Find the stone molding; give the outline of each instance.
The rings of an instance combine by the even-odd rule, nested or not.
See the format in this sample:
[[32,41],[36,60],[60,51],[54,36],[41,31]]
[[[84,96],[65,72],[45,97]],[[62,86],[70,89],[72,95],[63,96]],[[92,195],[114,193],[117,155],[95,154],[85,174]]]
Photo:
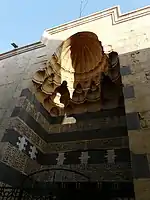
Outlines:
[[45,30],[42,36],[41,40],[44,44],[45,43],[49,35],[52,35],[75,27],[80,26],[87,23],[103,18],[109,16],[111,16],[112,21],[112,25],[116,25],[120,23],[122,23],[126,21],[132,20],[136,18],[137,18],[150,14],[150,6],[148,6],[138,9],[122,14],[120,10],[120,6],[114,6],[114,7],[98,12],[92,14],[88,16],[84,17],[78,19],[61,25],[50,29]]
[[31,51],[36,49],[45,47],[45,45],[39,41],[40,42],[33,43],[16,49],[13,49],[13,50],[0,54],[0,60],[1,60],[14,56],[24,53]]

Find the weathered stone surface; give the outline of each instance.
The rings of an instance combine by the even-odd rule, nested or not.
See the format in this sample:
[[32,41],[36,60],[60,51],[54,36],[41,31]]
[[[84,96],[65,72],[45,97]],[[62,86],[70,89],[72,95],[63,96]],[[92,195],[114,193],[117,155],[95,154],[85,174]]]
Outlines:
[[1,181],[7,184],[12,186],[13,187],[20,187],[20,186],[22,182],[22,180],[26,179],[25,178],[25,175],[16,169],[8,165],[3,162],[0,162],[0,171],[4,173],[0,173],[0,181]]
[[[32,70],[31,66],[36,60],[37,59],[41,59],[36,57],[40,56],[44,49],[41,48],[40,50],[36,49],[36,47],[35,46],[35,51],[33,47],[32,49],[34,50],[21,54],[17,54],[0,61],[0,72],[1,70],[0,77],[0,93],[4,95],[0,95],[0,119],[2,114],[3,115],[3,119],[7,117],[11,114],[13,108],[11,108],[15,105],[14,101],[14,98],[18,97],[20,94],[23,88],[30,87],[32,86],[32,82],[28,79],[30,78],[32,73],[28,73]],[[4,110],[5,108],[7,111],[6,113]],[[37,68],[39,67],[38,65]]]
[[[25,99],[25,100],[24,104],[23,104],[18,107],[21,107],[25,109],[40,125],[41,123],[41,125],[44,129],[48,131],[50,129],[51,125],[49,123],[41,113],[36,109],[35,105],[31,103],[28,99]],[[22,98],[26,98],[24,97],[19,97]]]
[[46,152],[63,152],[74,151],[80,149],[106,149],[107,147],[110,148],[118,148],[122,147],[123,148],[128,147],[128,137],[124,137],[120,138],[119,137],[114,139],[113,138],[101,139],[81,141],[64,142],[58,143],[48,143],[46,150]]
[[9,128],[11,128],[17,131],[22,135],[27,137],[29,141],[36,146],[38,146],[38,147],[41,151],[45,151],[44,150],[46,147],[46,142],[42,139],[31,129],[24,123],[22,123],[22,121],[18,118],[11,118],[9,122]]
[[128,75],[132,73],[130,67],[128,66],[123,66],[120,68],[120,72],[122,76],[124,76]]
[[1,117],[2,119],[6,111],[6,108],[0,108],[0,123],[1,121]]
[[150,179],[134,179],[134,187],[136,200],[149,200],[150,188]]
[[110,118],[108,117],[101,119],[93,119],[84,121],[80,121],[75,123],[70,124],[66,124],[58,125],[60,124],[53,125],[49,125],[48,129],[46,130],[49,130],[49,134],[53,133],[66,132],[66,131],[68,132],[79,131],[94,130],[96,129],[109,127],[111,128],[119,126],[120,127],[126,126],[126,123],[125,116],[121,116],[123,117],[114,117]]
[[[144,17],[135,18],[132,20],[128,20],[130,15],[130,14],[124,18],[122,15],[120,20],[118,24],[118,16],[112,17],[111,19],[110,15],[108,15],[103,18],[101,15],[104,15],[103,11],[100,15],[98,12],[99,18],[96,14],[95,18],[92,16],[88,18],[83,22],[89,22],[90,19],[91,21],[92,22],[83,24],[82,20],[81,22],[77,21],[73,23],[64,25],[64,26],[51,30],[51,29],[44,32],[44,37],[43,41],[45,41],[45,43],[48,43],[48,37],[47,39],[48,32],[51,36],[51,40],[56,38],[59,40],[64,40],[76,32],[84,30],[93,31],[102,39],[104,45],[110,46],[117,51],[123,53],[136,50],[138,49],[142,49],[148,47],[149,41],[149,34],[148,36],[149,25],[146,24],[146,22],[149,18],[149,15],[143,16]],[[98,27],[103,27],[103,31],[100,31]],[[114,33],[111,37],[109,35],[111,32]],[[114,18],[115,22],[111,23]],[[141,25],[140,29],[138,24],[142,24]],[[135,13],[137,12],[134,13],[135,15],[139,12]],[[93,20],[96,19],[97,17],[97,20]],[[120,23],[123,22],[124,20],[124,23]],[[76,25],[79,24],[79,26]],[[73,27],[73,29],[70,28]]]
[[130,86],[126,86],[123,88],[124,98],[126,99],[130,99],[135,97],[134,90],[134,88],[131,84]]
[[[139,126],[141,130],[129,131],[130,148],[133,153],[138,154],[145,154],[150,153],[150,140],[149,131],[150,121],[149,123],[150,97],[149,83],[150,77],[149,63],[150,53],[149,24],[147,24],[150,16],[145,13],[143,14],[144,10],[135,11],[127,15],[112,15],[112,13],[120,13],[113,9],[102,12],[97,16],[94,15],[88,18],[78,20],[55,29],[49,30],[51,37],[50,44],[43,48],[28,51],[29,46],[24,48],[28,52],[16,55],[21,50],[17,50],[15,56],[7,55],[4,60],[0,60],[0,94],[2,94],[0,97],[0,123],[6,119],[7,122],[13,109],[13,105],[11,105],[16,103],[11,99],[19,96],[23,88],[30,88],[32,84],[31,81],[31,77],[36,70],[44,66],[48,56],[52,54],[57,46],[68,37],[76,32],[87,30],[88,31],[92,31],[96,33],[104,46],[109,46],[120,54],[120,62],[121,66],[128,66],[131,68],[124,68],[122,80],[124,85],[132,85],[134,88],[135,95],[126,95],[133,98],[125,101],[126,112],[140,112],[141,117],[138,123],[130,123],[133,130]],[[40,138],[28,127],[25,124],[13,121],[10,126],[14,128],[16,126],[18,131],[22,134],[27,136],[34,144],[46,151],[56,152],[65,149],[68,151],[78,148],[93,148],[93,145],[102,148],[107,144],[110,147],[114,145],[119,146],[121,141],[122,141],[124,145],[128,145],[124,140],[117,140],[116,144],[113,139],[90,142],[89,141],[79,142],[62,144],[64,143],[54,144],[47,144]],[[23,157],[14,150],[6,149],[6,153],[17,159],[11,160],[5,157],[4,161],[20,170],[24,169],[23,160],[27,163],[26,172],[27,173],[39,168],[39,165],[30,161]],[[136,200],[149,200],[150,186],[150,180],[134,180]],[[2,163],[1,166],[1,170],[6,170],[4,178],[1,174],[1,179],[8,180],[9,184],[13,184],[14,179],[13,174],[16,174],[16,179],[19,180],[22,176],[12,169]],[[30,113],[45,129],[50,128],[48,124],[39,112],[36,113],[33,107],[27,107],[26,103],[23,105]],[[94,177],[101,179],[104,174],[107,179],[111,177],[120,180],[122,176],[122,172],[112,174],[110,168],[103,173],[102,169],[99,174],[94,173]],[[0,126],[0,138],[2,137],[5,129],[6,123],[2,123]],[[71,129],[82,128],[80,123],[69,128]],[[58,131],[59,127],[54,125],[52,129]],[[64,125],[62,129],[67,131],[67,127]],[[95,171],[99,170],[99,168],[92,170]],[[60,177],[59,172],[56,178]],[[0,151],[3,152],[3,146]],[[111,15],[107,14],[111,11]],[[4,58],[3,54],[0,58]],[[133,90],[129,93],[133,94]],[[2,159],[3,153],[1,153],[1,157]],[[65,176],[69,177],[67,173]],[[20,162],[18,159],[20,156]],[[83,172],[85,169],[81,169]],[[126,177],[130,177],[127,174]]]
[[145,154],[136,154],[132,153],[131,156],[132,161],[132,165],[133,177],[137,179],[142,178],[150,178],[149,164],[147,159],[147,155]]
[[142,83],[146,83],[149,81],[147,79],[144,71],[140,71],[142,72],[136,72],[138,73],[128,75],[126,76],[122,76],[122,81],[124,85],[133,85],[134,87],[138,85],[141,85]]
[[10,84],[0,86],[0,94],[4,94],[2,95],[0,95],[0,107],[2,108],[9,109],[10,105],[12,99],[17,86],[17,83],[13,83],[13,84],[10,85]]
[[128,133],[129,137],[129,141],[130,149],[133,153],[138,154],[143,154],[150,153],[150,129],[147,129],[143,130],[129,131]]
[[2,118],[1,122],[0,123],[0,142],[1,140],[2,139],[5,132],[6,127],[7,129],[9,118]]
[[[113,180],[123,181],[132,180],[132,173],[130,168],[130,164],[125,164],[127,165],[122,164],[116,165],[112,165],[102,164],[94,165],[88,164],[90,165],[63,165],[61,168],[74,170],[83,174],[91,178],[92,181]],[[55,173],[57,174],[56,179],[58,181],[69,181],[73,182],[80,181],[86,181],[88,180],[80,175],[74,173],[66,172],[66,174],[64,170],[61,170]],[[58,167],[55,165],[50,165],[48,166],[41,166],[41,169],[49,169],[53,168],[54,169]],[[42,179],[43,179],[43,175],[40,177],[37,178]],[[45,179],[46,181],[46,177],[45,175]],[[49,179],[48,175],[47,178]]]
[[36,171],[40,170],[41,166],[41,165],[36,162],[35,160],[30,160],[32,159],[28,158],[26,164],[24,172],[25,174],[29,174]]
[[4,143],[3,150],[1,158],[1,161],[8,165],[9,166],[10,166],[16,169],[21,172],[25,172],[24,171],[26,165],[27,159],[27,155],[26,155],[18,150],[17,148],[13,146],[9,143]]
[[150,110],[150,103],[149,105],[150,100],[150,96],[148,94],[147,96],[145,95],[137,98],[130,99],[126,99],[125,101],[125,105],[126,113],[137,112],[144,112]]
[[137,112],[130,112],[132,113],[128,113],[126,114],[127,126],[128,131],[131,130],[136,130],[140,129],[140,123],[139,116]]
[[146,111],[144,112],[139,112],[140,123],[141,129],[146,129],[150,128],[150,111]]

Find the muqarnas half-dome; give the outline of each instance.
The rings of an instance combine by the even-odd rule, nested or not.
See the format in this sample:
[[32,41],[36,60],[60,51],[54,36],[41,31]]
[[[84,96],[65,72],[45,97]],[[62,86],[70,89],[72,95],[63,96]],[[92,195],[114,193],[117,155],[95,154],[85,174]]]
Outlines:
[[[97,35],[91,32],[78,32],[70,37],[66,40],[62,42],[62,43],[57,49],[51,57],[47,63],[47,66],[43,69],[38,70],[35,74],[33,78],[33,82],[37,85],[41,92],[44,93],[43,98],[49,96],[53,102],[54,97],[57,92],[57,88],[61,86],[64,81],[67,83],[67,87],[70,95],[70,101],[76,104],[83,103],[86,101],[94,101],[94,98],[100,98],[100,88],[101,76],[103,72],[107,72],[108,68],[108,57],[104,52],[101,43],[98,39]],[[95,93],[96,97],[92,95]]]

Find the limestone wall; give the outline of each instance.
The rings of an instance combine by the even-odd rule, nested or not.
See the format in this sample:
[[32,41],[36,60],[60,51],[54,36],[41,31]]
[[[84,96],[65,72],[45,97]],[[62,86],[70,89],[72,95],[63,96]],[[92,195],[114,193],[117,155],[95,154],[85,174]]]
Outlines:
[[[92,31],[96,33],[102,42],[105,49],[107,50],[111,48],[121,54],[147,48],[150,46],[150,41],[149,37],[150,33],[150,26],[148,22],[150,19],[149,11],[149,7],[144,8],[127,14],[121,15],[118,6],[113,8],[109,9],[75,21],[49,30],[46,30],[43,35],[42,40],[47,46],[37,43],[9,52],[0,55],[0,92],[4,94],[0,96],[0,119],[8,116],[6,109],[8,112],[8,105],[11,106],[14,104],[12,102],[14,98],[18,96],[22,89],[26,87],[25,85],[30,83],[31,78],[33,74],[39,67],[43,67],[47,59],[55,50],[58,45],[65,39],[71,35],[77,32],[82,31]],[[140,65],[137,66],[135,62],[139,62],[138,61],[134,61],[139,55],[131,55],[128,59],[125,57],[121,58],[121,66],[130,66],[133,62],[133,72],[137,71],[140,72]],[[142,67],[145,63],[148,57],[148,54],[145,49],[140,55],[140,64],[142,60]]]
[[[20,94],[23,88],[29,87],[32,85],[31,78],[36,69],[38,69],[41,65],[43,66],[47,59],[47,55],[45,51],[46,48],[41,43],[37,43],[17,50],[12,50],[11,52],[5,53],[0,55],[0,123],[1,129],[3,129],[4,123],[5,120],[7,124],[7,119],[10,115],[15,105],[16,100],[17,98]],[[0,138],[2,134],[2,130],[0,136]]]
[[137,50],[146,48],[150,46],[150,39],[149,41],[150,33],[150,24],[148,23],[150,19],[150,7],[146,7],[126,14],[121,14],[119,7],[114,7],[107,10],[101,12],[95,13],[87,17],[75,20],[75,21],[65,24],[49,30],[45,30],[43,34],[42,41],[46,44],[50,44],[52,40],[62,41],[66,39],[77,32],[84,31],[90,31],[96,33],[98,36],[100,41],[102,41],[103,46],[107,48],[110,45],[113,49],[121,54]]
[[[134,90],[134,95],[130,98],[125,100],[126,113],[130,113],[135,112],[138,114],[138,119],[139,127],[135,130],[128,130],[130,148],[131,152],[131,155],[133,174],[135,191],[136,199],[144,200],[149,199],[150,186],[149,183],[150,179],[149,156],[149,149],[150,141],[149,137],[150,129],[149,123],[150,111],[149,113],[150,107],[150,91],[149,89],[150,85],[149,72],[150,74],[149,65],[150,49],[149,48],[121,55],[121,60],[124,64],[126,63],[130,66],[131,74],[126,76],[122,77],[123,83],[124,85],[128,84],[133,86]],[[130,121],[135,122],[131,118]]]

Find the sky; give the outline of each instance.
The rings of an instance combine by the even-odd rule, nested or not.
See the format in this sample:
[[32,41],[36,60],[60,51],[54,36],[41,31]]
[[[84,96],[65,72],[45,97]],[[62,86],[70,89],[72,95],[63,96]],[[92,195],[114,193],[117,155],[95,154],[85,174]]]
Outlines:
[[[79,18],[80,10],[81,0],[21,0],[0,0],[0,53],[13,49],[11,45],[12,42],[15,42],[19,47],[22,46],[39,41],[45,29],[48,29],[70,21]],[[93,13],[116,5],[120,5],[122,14],[123,13],[142,7],[146,6],[150,4],[150,0],[88,0],[88,4],[86,6],[82,13],[82,17]],[[84,5],[87,0],[82,0]]]

